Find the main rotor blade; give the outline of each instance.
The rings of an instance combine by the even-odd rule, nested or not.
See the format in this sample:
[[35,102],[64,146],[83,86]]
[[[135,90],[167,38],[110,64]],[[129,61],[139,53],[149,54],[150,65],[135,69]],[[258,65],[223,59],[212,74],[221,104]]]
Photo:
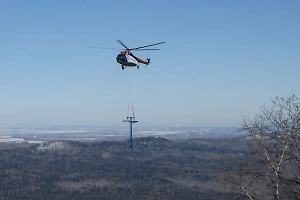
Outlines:
[[120,40],[117,40],[118,42],[128,50],[128,46],[127,48]]
[[154,44],[138,47],[134,48],[128,50],[132,50],[139,49],[147,47],[161,44],[165,43],[166,42],[162,42]]
[[94,46],[86,46],[89,48],[93,48],[106,49],[119,50],[124,50],[122,49],[110,48],[106,48]]
[[133,49],[133,51],[137,51],[148,50],[161,50],[159,49]]

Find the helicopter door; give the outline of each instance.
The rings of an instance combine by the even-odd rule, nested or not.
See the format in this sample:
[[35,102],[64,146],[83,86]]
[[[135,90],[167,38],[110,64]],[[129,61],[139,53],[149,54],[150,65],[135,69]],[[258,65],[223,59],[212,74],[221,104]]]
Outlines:
[[137,66],[138,65],[138,61],[133,57],[130,55],[126,54],[127,62],[128,62],[130,66]]

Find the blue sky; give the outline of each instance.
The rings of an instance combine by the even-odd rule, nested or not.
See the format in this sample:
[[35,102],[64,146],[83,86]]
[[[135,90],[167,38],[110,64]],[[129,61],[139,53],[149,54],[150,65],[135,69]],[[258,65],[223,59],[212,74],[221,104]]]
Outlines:
[[[199,1],[164,1],[158,0],[146,1],[52,0],[2,0],[0,4],[0,68],[0,127],[7,127],[34,125],[85,125],[108,126],[128,126],[121,121],[126,118],[128,103],[133,103],[139,127],[148,126],[175,126],[179,124],[194,126],[239,126],[243,115],[252,115],[259,113],[261,104],[270,104],[272,98],[289,96],[294,94],[300,98],[300,64],[300,2],[295,0],[283,1],[276,0],[228,1],[215,0]],[[129,67],[123,71],[115,59],[119,51],[87,48],[87,46],[122,48],[117,39],[121,40],[129,47],[136,47],[164,41],[167,43],[157,46],[161,51],[137,51],[132,53],[144,59],[149,56],[152,62],[146,69],[143,65],[138,69]],[[131,99],[129,93],[129,81],[131,92]]]

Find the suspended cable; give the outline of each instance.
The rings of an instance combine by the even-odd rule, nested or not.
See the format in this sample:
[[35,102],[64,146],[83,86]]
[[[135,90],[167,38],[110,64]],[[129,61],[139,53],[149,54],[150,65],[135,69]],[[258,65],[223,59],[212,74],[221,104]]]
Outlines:
[[132,107],[133,117],[135,117],[134,113],[133,104]]
[[132,99],[131,88],[131,73],[129,69],[128,72],[129,70],[128,74],[129,72],[128,85],[128,94],[129,92],[128,96],[128,109],[127,118],[129,115],[129,109],[130,107],[129,106],[132,105],[132,111],[133,113],[132,113],[134,117],[133,105]]
[[129,116],[129,103],[128,106],[127,117]]
[[132,104],[132,100],[131,89],[131,72],[130,71],[132,70],[128,70],[129,72],[129,92],[130,104]]

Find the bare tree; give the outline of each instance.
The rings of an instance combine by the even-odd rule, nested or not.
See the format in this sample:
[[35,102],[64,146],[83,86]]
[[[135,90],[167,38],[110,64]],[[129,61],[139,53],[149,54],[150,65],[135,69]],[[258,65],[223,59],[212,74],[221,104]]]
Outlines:
[[231,173],[232,182],[246,194],[249,199],[300,199],[300,100],[294,95],[287,98],[280,98],[276,97],[272,102],[272,106],[268,108],[263,105],[261,108],[261,114],[255,116],[253,120],[243,118],[242,131],[245,131],[249,143],[250,153],[239,164],[235,173]]

